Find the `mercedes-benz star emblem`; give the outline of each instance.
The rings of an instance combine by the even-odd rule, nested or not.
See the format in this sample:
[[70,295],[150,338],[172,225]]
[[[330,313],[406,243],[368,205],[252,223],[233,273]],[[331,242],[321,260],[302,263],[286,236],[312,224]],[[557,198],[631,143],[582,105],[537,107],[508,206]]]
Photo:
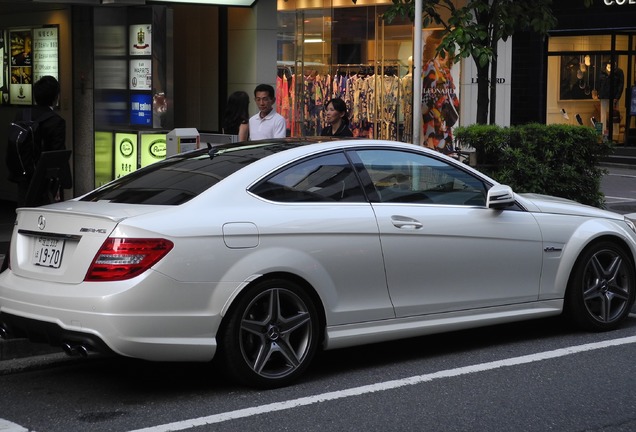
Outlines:
[[40,230],[44,230],[46,226],[46,220],[44,216],[40,215],[38,218],[37,225]]

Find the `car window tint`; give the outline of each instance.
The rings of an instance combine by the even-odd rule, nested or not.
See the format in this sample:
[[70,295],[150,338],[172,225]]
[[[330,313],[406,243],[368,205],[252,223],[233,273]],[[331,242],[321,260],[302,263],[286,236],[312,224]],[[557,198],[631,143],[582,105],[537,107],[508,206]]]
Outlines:
[[271,154],[298,146],[298,143],[284,142],[271,144],[265,143],[233,144],[215,147],[211,157],[207,149],[183,154],[153,164],[122,177],[84,196],[81,201],[107,201],[119,203],[164,205],[179,205],[191,199],[242,168]]
[[366,198],[351,165],[342,152],[317,157],[297,163],[280,171],[253,187],[251,192],[263,198],[274,201],[285,202],[365,202]]
[[467,172],[444,161],[414,152],[391,150],[369,150],[357,150],[358,154],[370,176],[377,191],[381,202],[434,204],[457,205],[485,206],[487,186],[479,179]]

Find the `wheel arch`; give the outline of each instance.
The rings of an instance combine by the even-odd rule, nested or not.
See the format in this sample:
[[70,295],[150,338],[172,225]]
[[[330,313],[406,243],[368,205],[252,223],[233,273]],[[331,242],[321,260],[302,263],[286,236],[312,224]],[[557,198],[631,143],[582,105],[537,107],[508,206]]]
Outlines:
[[220,341],[218,341],[219,335],[223,334],[229,320],[236,308],[240,300],[248,289],[252,286],[268,280],[282,279],[296,284],[310,297],[317,311],[319,319],[319,335],[320,347],[324,344],[325,333],[326,329],[326,316],[325,307],[322,300],[313,286],[307,280],[296,274],[280,271],[266,273],[255,278],[248,283],[243,285],[239,291],[235,293],[228,303],[223,309],[222,319],[217,334],[217,342],[221,345]]
[[594,247],[598,244],[606,241],[614,243],[624,251],[630,258],[632,267],[636,276],[636,269],[634,266],[636,259],[635,252],[629,246],[626,240],[617,235],[606,234],[590,240],[584,247],[579,250],[569,270],[566,282],[566,289],[564,292],[566,296],[569,288],[569,283],[573,277],[573,273],[582,257],[590,248]]
[[578,227],[563,240],[563,249],[562,254],[559,258],[558,266],[551,277],[548,264],[550,260],[544,254],[544,270],[547,266],[546,279],[542,281],[541,298],[545,299],[558,298],[566,299],[567,288],[577,263],[585,252],[599,243],[605,241],[610,241],[620,246],[632,261],[632,264],[636,263],[636,246],[630,240],[634,235],[616,224],[606,220],[590,220]]
[[[634,253],[628,242],[618,236],[604,235],[596,238],[589,242],[579,252],[576,259],[571,267],[564,294],[563,309],[564,316],[578,328],[590,331],[606,331],[615,329],[627,315],[634,304],[636,284],[636,273]],[[600,292],[610,291],[609,283],[603,282],[594,288],[600,295],[592,296],[588,300],[582,295],[581,288],[583,281],[583,273],[575,273],[579,270],[584,269],[587,265],[586,261],[599,251],[605,253],[604,249],[614,248],[611,254],[618,253],[622,254],[627,262],[625,268],[630,272],[631,288],[626,288],[628,293],[622,305],[621,297],[617,297],[619,306],[611,298],[604,300],[606,296]],[[615,313],[614,309],[619,309]]]

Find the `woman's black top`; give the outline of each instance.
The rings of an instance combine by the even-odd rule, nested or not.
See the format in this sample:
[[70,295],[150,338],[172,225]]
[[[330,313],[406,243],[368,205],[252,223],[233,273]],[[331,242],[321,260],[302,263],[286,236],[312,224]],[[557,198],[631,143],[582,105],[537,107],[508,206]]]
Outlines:
[[241,124],[248,124],[248,120],[243,119],[239,122],[241,123],[236,123],[231,125],[227,124],[224,126],[223,131],[224,134],[237,135],[239,134],[239,129]]
[[321,136],[332,136],[349,137],[353,137],[353,134],[347,123],[342,122],[338,130],[334,133],[332,129],[331,125],[326,127],[322,129]]

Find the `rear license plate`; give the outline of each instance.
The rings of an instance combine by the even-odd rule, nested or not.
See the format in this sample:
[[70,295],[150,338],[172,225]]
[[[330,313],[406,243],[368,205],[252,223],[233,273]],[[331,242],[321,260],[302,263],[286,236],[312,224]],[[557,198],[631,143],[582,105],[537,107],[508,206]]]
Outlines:
[[33,255],[32,262],[35,265],[55,268],[59,268],[61,264],[65,244],[65,240],[47,237],[37,237]]

